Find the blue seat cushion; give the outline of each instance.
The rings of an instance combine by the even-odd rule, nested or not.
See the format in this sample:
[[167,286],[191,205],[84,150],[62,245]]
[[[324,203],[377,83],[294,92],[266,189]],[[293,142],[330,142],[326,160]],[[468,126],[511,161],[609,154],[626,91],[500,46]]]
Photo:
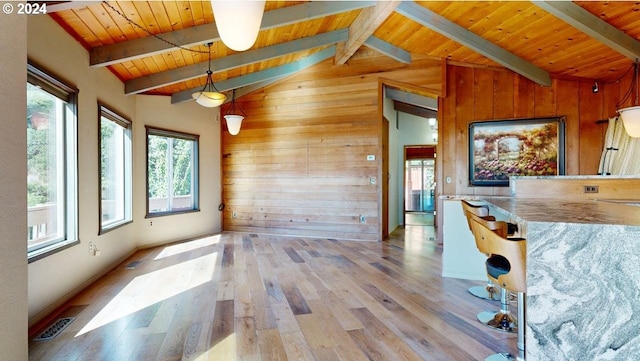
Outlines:
[[501,275],[507,274],[510,270],[511,266],[509,262],[505,257],[498,255],[491,255],[486,261],[486,267],[488,275],[496,279]]

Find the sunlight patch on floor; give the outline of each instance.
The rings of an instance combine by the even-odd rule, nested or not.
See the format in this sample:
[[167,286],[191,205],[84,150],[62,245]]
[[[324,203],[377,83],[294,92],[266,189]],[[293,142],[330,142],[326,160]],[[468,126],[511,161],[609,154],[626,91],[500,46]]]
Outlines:
[[150,306],[192,289],[212,280],[214,275],[214,270],[217,263],[218,253],[212,253],[203,256],[158,270],[135,278],[121,291],[78,333],[76,337],[118,320]]
[[212,346],[208,352],[209,356],[208,361],[222,361],[235,360],[237,359],[236,348],[236,333],[234,332],[216,344]]
[[213,236],[202,238],[191,241],[176,244],[165,247],[161,252],[154,260],[158,260],[164,258],[176,255],[182,253],[209,246],[216,244],[220,242],[220,235]]

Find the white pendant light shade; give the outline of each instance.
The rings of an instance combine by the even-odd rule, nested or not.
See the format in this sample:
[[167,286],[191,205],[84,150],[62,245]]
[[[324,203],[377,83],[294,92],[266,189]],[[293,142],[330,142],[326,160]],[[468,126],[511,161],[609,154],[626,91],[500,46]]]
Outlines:
[[634,107],[629,107],[618,110],[619,114],[622,119],[625,129],[630,136],[635,138],[640,136],[640,106],[632,106]]
[[206,91],[200,91],[192,94],[192,98],[196,100],[197,103],[205,107],[216,107],[222,104],[226,100],[226,96],[222,93],[218,92]]
[[227,125],[228,130],[231,135],[236,135],[239,133],[244,116],[228,114],[223,117],[226,119]]
[[226,46],[235,51],[243,51],[252,47],[256,40],[260,29],[265,4],[265,0],[218,1],[212,0],[211,3],[216,26],[221,39]]

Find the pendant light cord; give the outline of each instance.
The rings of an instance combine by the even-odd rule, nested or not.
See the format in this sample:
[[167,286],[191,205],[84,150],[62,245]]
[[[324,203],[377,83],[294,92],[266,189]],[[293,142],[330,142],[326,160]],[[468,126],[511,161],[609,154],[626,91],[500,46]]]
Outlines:
[[109,3],[106,1],[102,1],[102,4],[107,7],[120,16],[130,24],[157,39],[176,48],[187,51],[192,53],[196,53],[203,54],[208,52],[198,50],[190,49],[185,47],[181,45],[170,41],[158,35],[151,32],[128,17]]
[[[226,115],[229,115],[239,113],[237,112],[236,111],[236,89],[233,89],[232,92],[232,99],[231,104],[226,113]],[[246,113],[238,106],[237,109],[239,109],[239,112],[245,117],[246,117]]]
[[620,109],[623,104],[632,97],[635,91],[634,105],[638,105],[639,99],[639,92],[640,88],[638,86],[638,80],[640,61],[639,59],[636,59],[632,65],[620,78],[616,80],[616,82],[620,81],[624,76],[626,76],[629,70],[633,69],[633,76],[631,84],[623,96],[620,100],[616,105],[616,109]]

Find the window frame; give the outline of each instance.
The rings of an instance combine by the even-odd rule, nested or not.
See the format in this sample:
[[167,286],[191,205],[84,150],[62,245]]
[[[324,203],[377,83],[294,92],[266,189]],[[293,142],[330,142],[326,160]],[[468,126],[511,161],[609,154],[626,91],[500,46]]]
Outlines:
[[[200,212],[199,203],[199,190],[200,186],[199,171],[200,162],[199,157],[199,135],[156,127],[145,125],[146,132],[145,139],[145,157],[146,155],[145,170],[146,198],[146,213],[145,218],[152,218],[170,215],[196,212]],[[192,150],[192,177],[193,203],[191,209],[172,211],[172,210],[160,212],[150,212],[149,207],[149,193],[150,189],[149,182],[149,136],[158,136],[183,140],[193,141],[194,143]]]
[[[116,111],[104,103],[99,101],[98,106],[98,163],[99,167],[98,172],[98,209],[99,225],[98,236],[133,222],[133,202],[132,198],[133,158],[132,151],[133,147],[132,126],[132,121],[127,117]],[[124,193],[123,206],[123,219],[105,224],[103,223],[102,210],[102,136],[101,126],[103,118],[108,119],[124,129],[124,142],[123,146],[124,168],[124,180],[123,189]]]
[[65,193],[63,199],[64,230],[61,237],[30,247],[27,243],[27,254],[28,264],[80,243],[78,211],[79,206],[78,173],[78,90],[52,73],[28,60],[27,65],[27,82],[39,88],[64,102],[62,125],[62,147],[63,153],[62,180]]

